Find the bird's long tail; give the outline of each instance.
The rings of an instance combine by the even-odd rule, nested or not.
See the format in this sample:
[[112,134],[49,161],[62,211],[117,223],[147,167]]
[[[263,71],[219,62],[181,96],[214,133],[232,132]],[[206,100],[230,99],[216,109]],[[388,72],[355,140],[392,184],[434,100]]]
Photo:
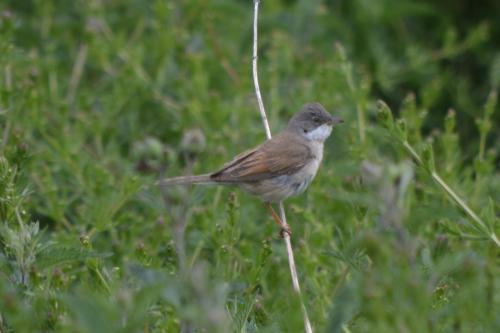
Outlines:
[[202,174],[204,175],[185,176],[169,178],[166,178],[158,181],[156,184],[160,186],[172,186],[179,185],[200,184],[204,184],[204,185],[216,183],[210,178],[210,174]]

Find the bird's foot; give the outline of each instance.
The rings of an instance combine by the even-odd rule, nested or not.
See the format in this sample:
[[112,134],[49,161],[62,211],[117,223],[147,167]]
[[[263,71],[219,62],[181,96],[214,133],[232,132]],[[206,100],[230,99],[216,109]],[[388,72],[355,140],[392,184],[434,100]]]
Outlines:
[[281,229],[280,232],[280,236],[281,238],[285,238],[286,235],[288,235],[288,237],[291,237],[292,233],[291,228],[289,224],[284,224],[280,225]]
[[289,224],[283,223],[281,219],[271,206],[272,205],[268,203],[266,206],[274,220],[277,225],[281,228],[280,232],[280,236],[281,238],[285,238],[285,234],[289,234],[288,235],[290,238],[292,234],[291,229]]

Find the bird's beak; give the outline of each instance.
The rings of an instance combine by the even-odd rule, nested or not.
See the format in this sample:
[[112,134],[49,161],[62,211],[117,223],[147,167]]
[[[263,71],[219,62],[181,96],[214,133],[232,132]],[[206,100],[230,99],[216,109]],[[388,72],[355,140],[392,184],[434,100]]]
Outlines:
[[330,121],[327,123],[330,125],[336,125],[340,123],[344,123],[344,120],[342,118],[338,117],[332,116]]

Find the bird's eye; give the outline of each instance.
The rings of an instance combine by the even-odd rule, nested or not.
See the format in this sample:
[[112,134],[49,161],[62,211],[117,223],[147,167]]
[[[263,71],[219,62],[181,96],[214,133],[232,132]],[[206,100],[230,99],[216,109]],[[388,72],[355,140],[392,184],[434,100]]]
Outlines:
[[320,118],[315,116],[315,117],[312,118],[313,122],[316,123],[320,123]]

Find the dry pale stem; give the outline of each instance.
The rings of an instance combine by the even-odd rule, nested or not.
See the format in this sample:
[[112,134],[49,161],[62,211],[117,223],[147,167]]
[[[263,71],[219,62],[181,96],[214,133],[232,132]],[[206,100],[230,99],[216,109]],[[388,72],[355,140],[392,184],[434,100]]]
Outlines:
[[[258,31],[257,27],[259,6],[260,2],[259,0],[254,0],[254,15],[253,30],[254,34],[253,43],[253,59],[252,63],[253,75],[256,96],[258,103],[260,112],[267,138],[271,139],[271,133],[266,114],[259,86],[257,66],[258,52]],[[304,319],[305,333],[313,333],[312,328],[304,302],[302,300],[299,282],[298,278],[290,236],[287,232],[284,233],[284,239],[288,255],[288,259],[289,263],[293,286],[294,289],[299,295],[301,303],[301,307]],[[283,204],[281,201],[279,205],[281,221],[283,229],[286,229],[287,225],[287,221]]]

